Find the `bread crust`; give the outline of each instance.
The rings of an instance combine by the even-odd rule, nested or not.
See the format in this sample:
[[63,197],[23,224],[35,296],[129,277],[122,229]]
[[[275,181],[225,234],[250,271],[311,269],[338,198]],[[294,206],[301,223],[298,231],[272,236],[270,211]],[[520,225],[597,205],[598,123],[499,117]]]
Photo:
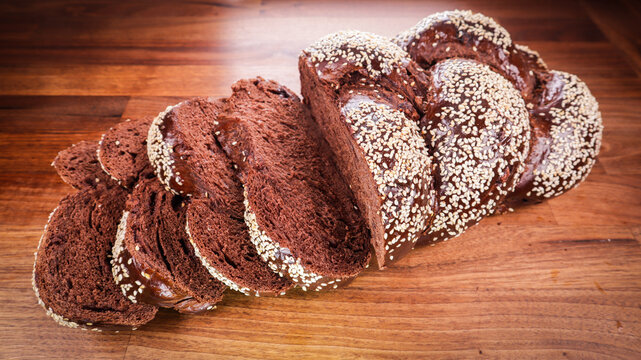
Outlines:
[[585,84],[577,76],[549,69],[538,53],[525,46],[513,43],[508,32],[492,19],[482,14],[456,10],[434,14],[421,20],[413,27],[397,35],[393,41],[406,50],[419,65],[428,69],[444,59],[461,58],[473,59],[490,66],[513,84],[521,93],[530,114],[530,151],[524,163],[525,169],[516,188],[500,203],[500,211],[510,210],[516,207],[537,202],[560,195],[578,185],[586,178],[595,162],[600,149],[603,129],[601,114],[596,101]]

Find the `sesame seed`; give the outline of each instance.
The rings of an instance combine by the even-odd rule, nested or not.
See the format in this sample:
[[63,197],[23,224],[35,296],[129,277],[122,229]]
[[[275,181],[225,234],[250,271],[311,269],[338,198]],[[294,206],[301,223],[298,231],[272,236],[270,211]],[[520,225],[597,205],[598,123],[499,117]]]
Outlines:
[[[357,31],[343,31],[328,35],[322,38],[317,42],[303,51],[307,55],[313,64],[318,65],[320,75],[326,71],[333,71],[333,68],[326,66],[338,61],[347,61],[365,69],[371,78],[375,78],[384,75],[390,74],[393,69],[399,64],[408,59],[407,54],[401,49],[386,38],[375,34]],[[334,88],[340,84],[333,84]]]

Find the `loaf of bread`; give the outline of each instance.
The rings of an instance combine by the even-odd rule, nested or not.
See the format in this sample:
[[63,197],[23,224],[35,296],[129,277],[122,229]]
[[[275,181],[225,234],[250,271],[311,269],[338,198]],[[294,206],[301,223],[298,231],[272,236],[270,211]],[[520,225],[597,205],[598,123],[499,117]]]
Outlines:
[[99,329],[135,328],[151,320],[160,306],[186,313],[197,313],[215,308],[227,288],[250,296],[280,296],[295,286],[305,291],[333,289],[347,284],[374,260],[381,269],[403,258],[417,245],[454,238],[487,216],[561,195],[586,179],[600,150],[603,125],[597,103],[584,82],[574,75],[549,69],[536,52],[512,42],[509,33],[489,17],[467,11],[450,11],[432,15],[392,39],[360,31],[344,31],[325,36],[301,52],[298,62],[303,100],[283,85],[258,77],[236,82],[228,99],[194,98],[169,107],[154,118],[121,122],[107,131],[98,142],[85,141],[60,152],[53,164],[61,178],[79,191],[63,199],[50,218],[36,254],[33,276],[34,291],[49,315],[65,326]]

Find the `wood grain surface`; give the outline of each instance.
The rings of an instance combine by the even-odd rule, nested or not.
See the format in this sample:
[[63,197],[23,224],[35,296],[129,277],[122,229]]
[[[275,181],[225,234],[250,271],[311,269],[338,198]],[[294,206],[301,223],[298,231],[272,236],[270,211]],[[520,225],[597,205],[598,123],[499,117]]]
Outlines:
[[[54,0],[38,2],[0,1],[0,358],[89,358],[138,359],[226,357],[282,359],[291,358],[442,358],[641,359],[641,5],[630,0],[598,2],[534,1],[457,1],[423,2],[398,1],[228,2],[204,0],[183,2]],[[121,119],[155,114],[168,105],[194,95],[225,96],[236,79],[258,75],[275,79],[298,91],[297,55],[301,49],[326,33],[344,29],[359,29],[392,36],[433,12],[456,8],[477,10],[495,18],[510,31],[514,40],[538,50],[551,68],[579,74],[600,102],[606,130],[600,158],[585,184],[561,197],[511,214],[488,218],[459,238],[431,247],[422,247],[385,271],[368,270],[346,289],[328,293],[293,293],[281,298],[251,298],[229,292],[218,310],[203,316],[183,316],[163,310],[153,322],[139,330],[108,335],[68,329],[56,325],[37,304],[30,283],[33,255],[48,214],[70,189],[56,175],[50,164],[57,152],[82,139],[98,139],[101,133]]]

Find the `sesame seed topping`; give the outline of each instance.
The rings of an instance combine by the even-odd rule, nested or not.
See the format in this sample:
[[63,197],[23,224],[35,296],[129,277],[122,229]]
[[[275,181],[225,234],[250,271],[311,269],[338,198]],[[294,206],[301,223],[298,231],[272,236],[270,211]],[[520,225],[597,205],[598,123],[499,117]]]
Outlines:
[[393,43],[387,38],[370,33],[357,31],[342,31],[325,36],[303,51],[308,54],[310,61],[318,66],[318,73],[332,72],[334,67],[344,63],[351,63],[366,70],[369,76],[373,78],[388,74],[400,64],[409,60],[407,53]]
[[[428,234],[433,240],[450,238],[458,235],[484,217],[494,213],[498,204],[497,199],[501,199],[513,190],[524,169],[523,163],[528,153],[530,136],[528,113],[521,95],[507,79],[491,70],[489,66],[472,60],[454,59],[440,62],[430,69],[433,76],[433,93],[437,95],[434,106],[434,120],[430,119],[428,131],[434,158],[437,163],[441,186],[439,190],[439,209]],[[502,179],[503,174],[510,174],[509,179]]]
[[[327,278],[321,275],[316,274],[306,269],[302,264],[302,260],[292,255],[290,250],[280,246],[280,244],[271,238],[260,228],[255,214],[251,209],[245,189],[244,194],[245,213],[244,218],[249,230],[250,239],[256,248],[257,252],[273,271],[282,275],[286,273],[290,279],[305,291],[309,288],[317,285]],[[321,288],[317,287],[313,290],[318,290]]]
[[601,146],[603,126],[597,102],[590,92],[586,84],[574,75],[559,71],[550,71],[562,81],[562,100],[559,106],[552,107],[542,115],[548,118],[551,124],[549,138],[549,154],[536,167],[533,171],[535,175],[531,192],[528,196],[547,198],[557,196],[581,183],[588,174],[595,163]]
[[[345,121],[350,126],[353,137],[362,149],[378,190],[381,201],[380,215],[384,231],[382,238],[389,253],[393,252],[392,246],[404,244],[412,248],[426,227],[433,214],[433,209],[429,206],[436,195],[432,187],[432,164],[425,141],[421,136],[416,122],[407,118],[404,113],[386,104],[378,103],[369,97],[357,95],[349,99],[342,109]],[[395,256],[390,256],[388,260],[393,260]]]
[[455,27],[460,39],[464,34],[468,34],[478,39],[486,40],[501,48],[506,50],[512,45],[512,41],[508,32],[493,19],[482,14],[469,11],[454,10],[437,13],[429,16],[421,20],[414,26],[408,30],[399,34],[394,38],[394,42],[404,49],[412,46],[412,42],[416,39],[420,39],[421,36],[440,24],[447,24]]
[[[149,128],[147,140],[147,152],[150,163],[162,184],[173,193],[178,195],[179,194],[171,185],[171,180],[175,177],[174,172],[174,165],[175,161],[172,157],[173,150],[165,141],[161,130],[164,126],[165,117],[175,106],[169,106],[155,118]],[[180,183],[177,179],[176,181],[180,186]]]

